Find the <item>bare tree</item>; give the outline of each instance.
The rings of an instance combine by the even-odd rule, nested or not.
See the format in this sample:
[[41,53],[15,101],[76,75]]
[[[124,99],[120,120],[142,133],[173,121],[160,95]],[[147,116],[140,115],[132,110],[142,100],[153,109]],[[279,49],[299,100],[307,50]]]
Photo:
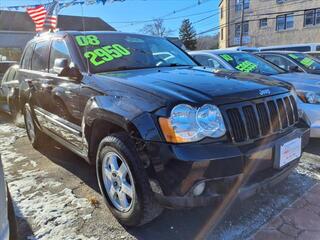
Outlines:
[[169,35],[173,32],[172,30],[168,29],[164,26],[164,20],[162,19],[155,19],[154,18],[153,23],[145,25],[142,29],[141,31],[146,34],[152,35],[155,36],[165,37]]
[[219,34],[212,36],[204,36],[198,37],[197,42],[197,50],[203,50],[214,49],[218,48],[219,42]]

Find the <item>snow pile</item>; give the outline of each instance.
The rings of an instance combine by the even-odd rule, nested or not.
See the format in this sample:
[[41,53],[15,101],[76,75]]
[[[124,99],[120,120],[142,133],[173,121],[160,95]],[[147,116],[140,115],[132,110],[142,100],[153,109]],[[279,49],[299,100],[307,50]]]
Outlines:
[[297,171],[301,174],[307,175],[308,176],[317,180],[320,180],[320,156],[313,154],[308,153],[304,153],[304,154],[301,161],[300,160],[299,166],[297,169]]
[[82,235],[78,235],[79,228],[86,220],[91,218],[91,214],[94,210],[87,199],[81,198],[77,198],[74,194],[71,189],[64,188],[61,183],[52,178],[48,177],[48,173],[37,168],[38,163],[34,160],[29,160],[24,156],[19,155],[13,145],[16,139],[27,135],[23,129],[7,124],[2,124],[0,127],[0,150],[7,180],[9,185],[10,191],[16,204],[16,215],[27,220],[31,223],[34,235],[27,238],[30,240],[39,239],[43,240],[48,239],[82,240],[94,240],[94,237],[88,238]]

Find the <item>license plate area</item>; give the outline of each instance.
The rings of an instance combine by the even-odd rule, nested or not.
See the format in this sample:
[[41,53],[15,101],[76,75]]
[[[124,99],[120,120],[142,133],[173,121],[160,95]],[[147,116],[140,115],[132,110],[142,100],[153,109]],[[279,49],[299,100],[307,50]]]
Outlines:
[[274,165],[274,167],[278,169],[282,168],[291,162],[301,157],[302,151],[302,143],[301,138],[297,138],[282,144],[278,147],[278,156],[275,160]]

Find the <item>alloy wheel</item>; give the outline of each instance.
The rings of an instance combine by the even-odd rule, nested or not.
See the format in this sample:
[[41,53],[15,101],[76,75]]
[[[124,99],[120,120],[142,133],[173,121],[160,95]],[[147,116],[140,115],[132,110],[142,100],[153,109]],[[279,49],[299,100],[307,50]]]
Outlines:
[[106,191],[108,195],[110,200],[116,209],[122,212],[128,212],[133,204],[135,195],[135,190],[134,183],[131,171],[127,164],[119,154],[113,152],[109,152],[103,157],[102,168],[102,173],[104,185]]

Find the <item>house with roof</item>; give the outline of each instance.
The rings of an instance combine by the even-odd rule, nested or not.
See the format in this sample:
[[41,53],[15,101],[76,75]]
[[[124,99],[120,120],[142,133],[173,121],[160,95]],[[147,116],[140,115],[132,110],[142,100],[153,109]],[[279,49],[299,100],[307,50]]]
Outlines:
[[[23,50],[27,42],[31,39],[36,35],[35,26],[32,20],[26,12],[12,11],[4,11],[0,10],[0,61],[9,61],[7,60],[19,61]],[[115,29],[100,18],[98,17],[86,17],[76,16],[58,15],[58,24],[57,28],[61,30],[76,30],[80,31],[84,30],[89,31],[115,31]]]

